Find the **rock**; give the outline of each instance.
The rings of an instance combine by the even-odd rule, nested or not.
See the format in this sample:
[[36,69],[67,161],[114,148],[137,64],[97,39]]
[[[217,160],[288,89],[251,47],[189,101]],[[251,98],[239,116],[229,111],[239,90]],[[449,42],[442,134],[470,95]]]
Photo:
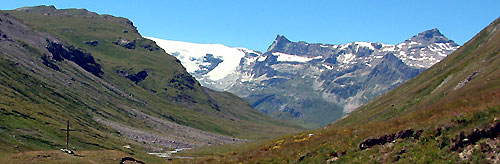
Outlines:
[[[6,34],[0,30],[0,39],[4,38],[3,39],[7,39],[8,38]],[[0,19],[1,20],[1,19]],[[1,22],[1,21],[0,22]]]
[[63,152],[69,154],[73,154],[75,153],[71,150],[63,148],[64,149],[59,149]]
[[125,76],[127,78],[136,83],[136,84],[144,80],[148,75],[147,71],[145,70],[139,72],[138,73],[133,75],[129,75]]
[[471,133],[467,135],[466,136],[463,132],[458,136],[454,137],[452,140],[452,144],[450,148],[451,151],[459,151],[463,149],[466,145],[473,144],[477,142],[482,139],[487,139],[485,138],[493,139],[499,136],[500,132],[500,122],[497,123],[492,125],[487,129],[476,129]]
[[184,88],[188,88],[192,90],[193,89],[195,88],[195,85],[200,85],[196,81],[191,75],[182,73],[176,75],[171,79],[169,83],[170,83],[169,86],[183,90]]
[[338,157],[338,153],[336,152],[334,152],[328,155],[331,157]]
[[198,66],[202,69],[196,71],[195,73],[200,74],[205,74],[211,71],[221,63],[223,62],[223,60],[215,57],[214,56],[213,54],[206,54],[203,59],[203,62],[206,62],[207,64]]
[[136,41],[136,46],[142,48],[143,48],[149,51],[157,51],[161,49],[154,41],[148,39],[142,38],[140,38],[133,41]]
[[479,72],[480,71],[476,71],[474,72],[469,76],[467,78],[460,82],[455,86],[454,90],[458,90],[459,89],[471,81]]
[[93,41],[84,41],[84,44],[86,44],[94,47],[98,45],[99,43],[99,41],[95,40],[91,40]]
[[407,138],[413,135],[414,131],[412,129],[408,129],[403,131],[398,132],[396,136],[395,135],[396,139],[402,139]]
[[138,163],[142,164],[146,164],[142,161],[136,160],[135,158],[131,157],[124,157],[123,159],[122,157],[120,164],[125,164],[125,162],[129,161]]
[[388,139],[387,135],[382,136],[384,137],[378,138],[370,138],[366,139],[361,143],[359,145],[360,150],[364,150],[372,147],[376,145],[382,145],[388,142],[385,140]]
[[304,155],[300,157],[299,158],[298,160],[299,162],[304,160],[306,156]]
[[49,158],[52,156],[50,155],[38,154],[37,157],[40,158]]
[[413,136],[414,132],[412,129],[406,129],[395,134],[391,134],[382,136],[378,138],[370,138],[366,139],[358,145],[360,150],[364,150],[372,147],[376,145],[383,145],[387,143],[393,142],[397,139],[404,139]]
[[331,163],[339,159],[337,158],[339,157],[334,157],[332,158],[327,160],[326,163]]
[[130,41],[126,39],[122,38],[120,38],[114,42],[112,42],[116,45],[118,45],[128,49],[135,49],[136,47],[136,41],[134,40],[135,41]]
[[415,133],[414,137],[415,139],[419,139],[423,132],[423,130],[419,130]]
[[48,56],[43,56],[41,57],[42,61],[42,65],[43,64],[48,67],[58,71],[60,71],[60,69],[57,65],[53,63],[54,62],[50,60]]
[[462,160],[466,161],[470,159],[469,158],[473,155],[472,154],[474,151],[474,149],[472,145],[467,146],[460,154],[459,152],[459,156]]

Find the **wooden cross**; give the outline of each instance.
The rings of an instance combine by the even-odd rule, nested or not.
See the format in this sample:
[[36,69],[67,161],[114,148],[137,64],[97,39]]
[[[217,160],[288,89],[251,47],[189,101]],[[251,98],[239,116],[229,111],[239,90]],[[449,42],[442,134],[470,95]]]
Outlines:
[[69,119],[67,122],[67,128],[65,129],[60,129],[67,132],[66,140],[67,144],[66,145],[66,149],[69,150],[69,132],[72,131],[76,131],[74,130],[69,128]]

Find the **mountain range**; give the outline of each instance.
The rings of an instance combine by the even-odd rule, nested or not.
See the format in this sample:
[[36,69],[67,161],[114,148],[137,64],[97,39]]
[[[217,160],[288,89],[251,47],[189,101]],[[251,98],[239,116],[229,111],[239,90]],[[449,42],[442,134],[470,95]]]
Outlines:
[[364,104],[351,112],[347,116],[324,127],[292,135],[283,136],[251,148],[221,155],[206,157],[197,161],[211,163],[500,163],[500,157],[500,21],[499,17],[461,47],[415,77]]
[[274,41],[264,53],[243,48],[233,48],[218,44],[200,44],[166,40],[149,37],[146,38],[153,40],[168,53],[178,58],[185,67],[187,71],[200,81],[201,85],[215,90],[231,92],[245,99],[255,108],[273,117],[298,123],[308,127],[316,127],[323,126],[340,118],[366,102],[395,87],[410,79],[439,61],[457,49],[459,45],[445,37],[438,29],[431,29],[418,34],[399,44],[393,45],[374,42],[355,42],[337,45],[331,44],[309,43],[301,41],[293,42],[279,34]]

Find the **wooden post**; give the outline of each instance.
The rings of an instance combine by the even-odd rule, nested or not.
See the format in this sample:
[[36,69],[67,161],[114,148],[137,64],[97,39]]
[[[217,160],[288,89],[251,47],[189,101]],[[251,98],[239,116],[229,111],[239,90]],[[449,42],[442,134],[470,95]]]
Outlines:
[[67,120],[67,128],[66,131],[67,133],[66,142],[67,140],[66,149],[70,150],[69,149],[69,120]]
[[69,120],[67,120],[67,128],[65,129],[60,129],[66,131],[67,135],[66,137],[66,141],[67,145],[66,143],[66,149],[69,150],[69,132],[71,131],[75,131],[69,128]]

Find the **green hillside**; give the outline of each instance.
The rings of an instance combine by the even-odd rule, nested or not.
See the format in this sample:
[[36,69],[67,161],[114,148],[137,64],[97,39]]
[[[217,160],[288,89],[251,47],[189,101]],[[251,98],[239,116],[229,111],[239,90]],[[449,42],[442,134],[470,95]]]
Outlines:
[[202,162],[219,163],[377,163],[498,163],[500,156],[500,58],[500,17],[492,23],[459,49],[415,78],[362,106],[345,117],[321,129],[301,133],[280,138],[262,145],[254,149],[229,153],[223,155],[204,158]]
[[[106,15],[101,15],[82,9],[70,9],[58,10],[51,6],[40,6],[0,12],[0,154],[36,150],[55,150],[65,146],[65,124],[68,119],[72,128],[70,144],[76,150],[119,150],[131,154],[148,151],[158,151],[182,146],[192,147],[240,142],[267,138],[299,131],[301,127],[274,120],[253,109],[243,100],[229,93],[216,92],[203,87],[192,77],[185,70],[176,58],[166,53],[152,41],[142,37],[128,19]],[[122,148],[123,145],[132,145],[131,149]]]

